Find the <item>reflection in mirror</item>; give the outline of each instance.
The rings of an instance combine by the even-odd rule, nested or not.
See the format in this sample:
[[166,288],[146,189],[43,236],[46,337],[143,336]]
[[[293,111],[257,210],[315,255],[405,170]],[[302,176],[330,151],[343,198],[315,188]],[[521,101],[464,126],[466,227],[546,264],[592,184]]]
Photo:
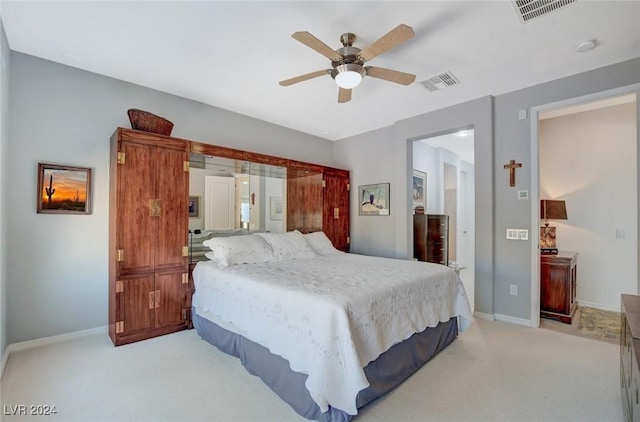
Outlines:
[[231,159],[192,153],[190,157],[190,178],[189,197],[200,197],[200,208],[199,216],[190,217],[189,230],[237,230],[281,232],[286,231],[286,184],[287,172],[286,168]]
[[209,249],[201,245],[204,240],[214,237],[221,237],[258,232],[269,232],[282,233],[286,231],[286,197],[287,169],[283,167],[254,163],[240,160],[191,153],[190,160],[189,196],[199,198],[199,214],[190,217],[189,225],[190,237],[190,256],[192,262],[204,259],[204,253]]

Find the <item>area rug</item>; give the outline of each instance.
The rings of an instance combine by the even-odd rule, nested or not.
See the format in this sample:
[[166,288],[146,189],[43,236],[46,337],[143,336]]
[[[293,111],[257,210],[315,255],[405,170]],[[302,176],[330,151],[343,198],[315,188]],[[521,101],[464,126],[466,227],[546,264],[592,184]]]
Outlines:
[[611,342],[618,343],[620,339],[620,329],[621,317],[620,313],[585,307],[583,307],[579,320],[579,331],[581,335],[588,337]]
[[540,327],[563,333],[579,336],[612,343],[618,343],[620,336],[620,313],[607,311],[586,307],[578,307],[572,319],[572,324],[565,324],[555,320],[540,318]]

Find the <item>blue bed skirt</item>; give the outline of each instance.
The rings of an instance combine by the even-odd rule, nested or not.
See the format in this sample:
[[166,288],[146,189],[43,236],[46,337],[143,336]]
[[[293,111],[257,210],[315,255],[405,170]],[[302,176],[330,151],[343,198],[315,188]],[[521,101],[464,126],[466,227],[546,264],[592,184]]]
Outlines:
[[[260,377],[278,396],[292,407],[297,413],[306,418],[326,422],[349,421],[354,417],[341,410],[330,407],[328,412],[322,413],[311,397],[305,386],[307,375],[292,371],[287,360],[271,353],[268,349],[242,336],[226,330],[209,320],[198,315],[194,307],[192,313],[194,326],[201,337],[225,353],[239,358],[246,369],[250,374]],[[447,322],[441,323],[437,326],[415,334],[403,342],[395,345],[365,367],[364,371],[370,385],[358,393],[356,400],[357,407],[361,408],[396,387],[452,342],[458,334],[457,318],[453,317]]]

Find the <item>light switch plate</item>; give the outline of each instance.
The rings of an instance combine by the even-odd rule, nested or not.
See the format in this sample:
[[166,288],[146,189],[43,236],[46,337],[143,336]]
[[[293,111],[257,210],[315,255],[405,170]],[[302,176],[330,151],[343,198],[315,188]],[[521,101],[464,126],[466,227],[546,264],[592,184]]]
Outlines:
[[518,112],[518,116],[519,120],[526,120],[527,118],[527,109],[520,109]]
[[506,239],[511,240],[528,240],[528,230],[526,229],[507,229],[506,232]]

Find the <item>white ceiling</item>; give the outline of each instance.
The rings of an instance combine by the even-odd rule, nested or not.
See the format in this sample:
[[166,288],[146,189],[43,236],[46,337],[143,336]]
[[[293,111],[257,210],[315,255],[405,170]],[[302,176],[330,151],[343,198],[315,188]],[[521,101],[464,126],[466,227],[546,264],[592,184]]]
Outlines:
[[[435,148],[441,148],[452,152],[457,155],[463,160],[474,165],[475,160],[474,143],[474,129],[441,135],[424,139],[419,141]],[[462,132],[466,132],[466,136],[461,136]]]
[[[413,2],[321,1],[253,2],[181,1],[101,2],[89,1],[3,1],[0,10],[10,49],[191,99],[332,140],[336,140],[390,125],[400,120],[487,95],[496,95],[640,56],[640,1],[580,1],[522,25],[510,1],[427,1]],[[357,34],[356,46],[362,49],[401,23],[413,27],[416,37],[366,63],[370,65],[394,69],[418,75],[415,83],[407,87],[369,77],[354,89],[351,103],[337,104],[337,87],[329,75],[286,87],[279,86],[278,81],[329,67],[328,59],[290,37],[295,31],[308,31],[334,49],[340,48],[339,36],[346,31]],[[445,71],[451,71],[462,84],[432,93],[416,83]],[[596,49],[578,54],[574,48],[581,40],[597,38]]]

